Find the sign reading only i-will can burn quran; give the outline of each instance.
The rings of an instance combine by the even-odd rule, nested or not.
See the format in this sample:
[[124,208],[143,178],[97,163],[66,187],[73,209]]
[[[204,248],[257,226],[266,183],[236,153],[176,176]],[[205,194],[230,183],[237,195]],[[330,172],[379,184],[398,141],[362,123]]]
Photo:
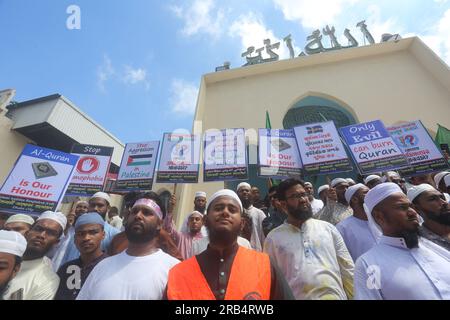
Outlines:
[[153,182],[154,173],[156,164],[159,147],[159,141],[149,141],[151,142],[131,143],[126,144],[120,167],[115,190],[118,191],[151,190]]

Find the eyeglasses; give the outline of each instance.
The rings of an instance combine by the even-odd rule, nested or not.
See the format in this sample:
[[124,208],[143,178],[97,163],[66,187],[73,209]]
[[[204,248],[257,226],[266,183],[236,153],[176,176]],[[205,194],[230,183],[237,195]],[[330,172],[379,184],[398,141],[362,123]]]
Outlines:
[[290,196],[286,198],[289,199],[294,199],[298,200],[302,198],[307,198],[308,196],[308,194],[306,193],[303,193],[299,194],[293,194]]
[[34,225],[30,231],[33,231],[37,233],[41,233],[45,231],[47,234],[49,236],[57,238],[59,236],[59,232],[58,231],[47,228],[45,228],[39,225]]

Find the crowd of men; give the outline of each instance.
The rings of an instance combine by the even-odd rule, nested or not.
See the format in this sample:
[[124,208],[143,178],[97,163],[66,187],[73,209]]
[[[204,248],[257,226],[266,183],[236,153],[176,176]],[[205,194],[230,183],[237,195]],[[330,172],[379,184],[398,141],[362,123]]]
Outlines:
[[102,192],[95,193],[88,201],[79,201],[67,216],[59,212],[44,212],[36,220],[27,214],[3,215],[0,225],[0,299],[9,300],[213,300],[307,300],[390,299],[425,300],[450,299],[450,171],[403,178],[396,172],[366,176],[359,184],[351,179],[337,178],[320,187],[291,177],[270,188],[266,198],[262,199],[258,188],[245,182],[239,184],[236,190],[222,189],[209,196],[201,190],[195,194],[193,211],[189,213],[180,230],[176,229],[173,214],[177,199],[173,195],[167,208],[155,192],[126,194],[123,213],[111,206],[110,196]]

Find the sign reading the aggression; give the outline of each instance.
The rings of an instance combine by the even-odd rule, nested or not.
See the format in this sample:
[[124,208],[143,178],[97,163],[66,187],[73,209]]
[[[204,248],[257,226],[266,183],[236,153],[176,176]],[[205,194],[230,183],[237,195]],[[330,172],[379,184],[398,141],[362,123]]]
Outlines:
[[245,137],[245,130],[241,128],[236,129],[212,130],[206,131],[204,135],[204,182],[214,181],[237,180],[243,180],[248,179],[248,167]]
[[149,141],[151,142],[133,143],[126,144],[120,167],[115,190],[118,191],[143,191],[152,189],[153,180],[159,147],[159,141]]
[[405,156],[389,134],[383,123],[379,120],[353,125],[340,128],[342,135],[348,146],[361,174],[365,175],[378,172],[399,169],[407,166],[408,162]]
[[26,213],[36,215],[48,210],[55,211],[62,199],[68,186],[75,167],[79,158],[78,156],[29,144],[25,147],[5,181],[0,190],[0,211],[14,213]]
[[423,125],[420,120],[415,121],[387,128],[392,137],[406,156],[410,165],[406,168],[402,169],[400,173],[405,176],[409,176],[428,173],[438,171],[442,171],[448,169],[448,163],[440,151],[434,143],[428,132]]
[[259,129],[258,161],[259,175],[269,177],[280,178],[300,176],[302,165],[295,137],[294,130],[290,129]]
[[200,136],[186,133],[165,133],[163,139],[161,155],[156,179],[158,183],[197,183],[199,174],[200,141]]
[[340,172],[344,172],[354,170],[350,161],[347,155],[333,121],[311,124],[295,127],[294,131],[305,175],[311,176],[329,174]]
[[67,195],[76,196],[91,196],[97,192],[102,191],[105,183],[110,164],[113,148],[109,147],[77,144],[72,147],[72,154],[78,155],[79,159],[70,183],[66,193]]

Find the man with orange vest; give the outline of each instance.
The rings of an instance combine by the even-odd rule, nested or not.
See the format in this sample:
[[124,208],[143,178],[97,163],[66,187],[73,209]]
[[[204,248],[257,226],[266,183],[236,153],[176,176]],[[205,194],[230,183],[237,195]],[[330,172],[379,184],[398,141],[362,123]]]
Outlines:
[[208,205],[205,223],[209,233],[210,243],[205,251],[175,266],[170,270],[167,288],[167,299],[172,300],[292,300],[293,295],[283,275],[276,265],[266,254],[242,247],[237,244],[237,239],[241,229],[241,215],[243,211],[242,203],[235,192],[225,189],[217,192],[212,196]]

